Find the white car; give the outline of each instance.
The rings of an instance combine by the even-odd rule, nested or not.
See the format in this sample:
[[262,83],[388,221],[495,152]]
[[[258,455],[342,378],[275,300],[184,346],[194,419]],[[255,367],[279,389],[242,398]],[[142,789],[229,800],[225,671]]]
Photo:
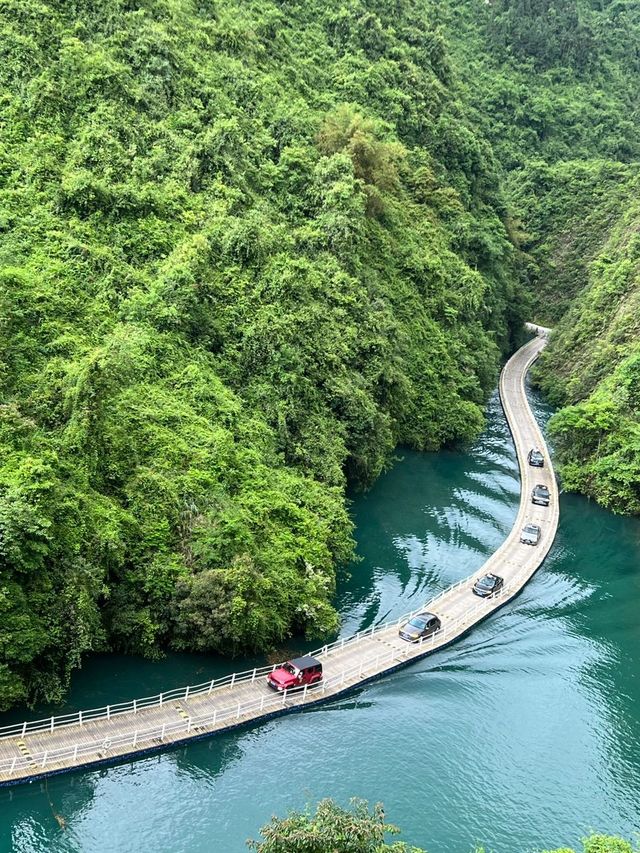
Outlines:
[[520,538],[520,542],[531,545],[537,545],[540,539],[541,533],[541,529],[537,524],[528,523],[523,527]]

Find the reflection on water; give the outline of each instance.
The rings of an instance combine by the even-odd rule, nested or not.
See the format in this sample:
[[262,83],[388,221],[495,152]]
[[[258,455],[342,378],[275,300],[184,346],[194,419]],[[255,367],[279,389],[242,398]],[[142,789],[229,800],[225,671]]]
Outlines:
[[504,539],[516,516],[519,498],[519,486],[517,461],[496,393],[488,408],[489,425],[486,432],[469,453],[441,452],[437,454],[420,454],[404,449],[394,468],[382,476],[374,488],[354,500],[353,511],[362,562],[351,569],[351,577],[341,584],[339,595],[343,634],[353,633],[376,621],[399,616],[425,599],[478,568]]
[[[344,803],[353,795],[384,801],[388,818],[403,827],[406,838],[434,853],[465,853],[475,841],[498,853],[573,844],[592,827],[629,834],[640,825],[640,620],[640,523],[615,517],[583,498],[563,494],[558,540],[543,568],[516,599],[453,646],[332,704],[125,765],[55,778],[47,783],[0,791],[0,853],[64,853],[141,850],[240,853],[270,816],[332,794]],[[401,459],[368,494],[353,496],[361,558],[341,581],[339,599],[345,634],[399,613],[478,567],[503,539],[516,515],[518,499],[517,464],[498,402],[491,401],[487,434],[467,453],[418,454],[402,450]],[[210,677],[254,662],[227,662],[208,656],[172,656],[158,664],[114,656],[94,658],[75,680],[71,706],[93,705]],[[536,413],[543,423],[549,410],[534,397]],[[488,799],[498,806],[487,813]]]

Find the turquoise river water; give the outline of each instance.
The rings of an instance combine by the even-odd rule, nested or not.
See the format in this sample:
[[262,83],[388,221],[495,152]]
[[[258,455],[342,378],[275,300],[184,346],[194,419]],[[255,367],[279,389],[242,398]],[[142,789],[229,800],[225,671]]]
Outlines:
[[[548,560],[519,597],[451,647],[342,699],[312,710],[123,765],[68,775],[0,791],[0,852],[47,853],[130,851],[239,853],[270,817],[330,795],[345,803],[353,795],[384,802],[388,819],[402,826],[404,839],[435,853],[468,853],[476,842],[497,853],[515,853],[574,844],[592,828],[631,836],[640,824],[640,522],[614,516],[581,497],[562,494],[559,534]],[[369,492],[352,501],[361,559],[341,581],[338,602],[345,635],[416,606],[433,593],[477,568],[504,538],[516,514],[519,488],[515,455],[496,397],[490,402],[487,431],[468,452],[405,453]],[[204,656],[172,656],[155,663],[117,656],[95,656],[75,677],[68,708],[91,707],[200,680],[250,664]],[[531,399],[542,423],[549,413],[534,394]]]

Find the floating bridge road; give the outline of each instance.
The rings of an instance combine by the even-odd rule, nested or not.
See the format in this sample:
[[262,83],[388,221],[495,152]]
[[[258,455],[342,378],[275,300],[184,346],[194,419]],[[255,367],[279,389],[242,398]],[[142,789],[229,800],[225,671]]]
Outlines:
[[[325,677],[322,683],[297,692],[276,693],[266,685],[266,674],[275,667],[264,667],[125,703],[0,728],[0,786],[16,784],[41,777],[107,763],[166,749],[243,725],[287,713],[333,698],[445,647],[514,597],[538,569],[552,545],[558,524],[558,489],[544,439],[528,405],[524,385],[526,373],[545,345],[547,329],[531,328],[538,334],[510,358],[500,377],[500,396],[516,448],[521,478],[520,508],[511,533],[481,568],[398,621],[377,626],[326,646],[314,653],[323,663]],[[398,638],[398,624],[424,608],[438,615],[442,629],[427,639],[414,645]],[[481,599],[471,593],[473,582],[490,570],[504,577],[504,586],[493,598]],[[536,548],[519,542],[521,527],[530,520],[541,527],[541,539]],[[551,497],[549,508],[531,504],[530,494],[536,482],[548,485]],[[527,452],[537,446],[545,453],[545,467],[533,468],[528,465]]]

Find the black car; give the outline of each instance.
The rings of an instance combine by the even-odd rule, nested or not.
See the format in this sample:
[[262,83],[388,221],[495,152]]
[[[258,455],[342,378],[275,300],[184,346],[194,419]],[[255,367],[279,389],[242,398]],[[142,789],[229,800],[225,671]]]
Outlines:
[[549,506],[550,500],[550,490],[545,484],[537,484],[532,491],[531,497],[532,503],[544,506]]
[[536,448],[531,448],[528,454],[528,461],[531,466],[536,467],[544,467],[544,457],[541,451]]
[[433,614],[428,612],[423,612],[415,616],[399,629],[399,634],[400,638],[412,642],[416,642],[435,633],[441,626],[441,622],[439,618]]
[[472,588],[473,593],[482,597],[488,597],[494,595],[502,588],[504,583],[503,578],[492,573],[488,573],[476,581]]

